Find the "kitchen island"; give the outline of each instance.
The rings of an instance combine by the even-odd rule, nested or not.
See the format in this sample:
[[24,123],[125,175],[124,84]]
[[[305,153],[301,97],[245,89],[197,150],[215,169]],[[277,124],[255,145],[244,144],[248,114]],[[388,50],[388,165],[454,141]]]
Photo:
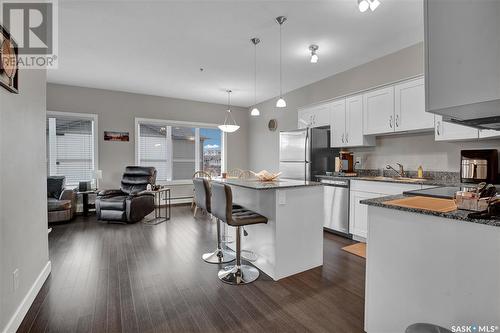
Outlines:
[[365,331],[369,333],[386,332],[404,332],[406,327],[413,323],[424,322],[436,324],[449,329],[453,326],[467,325],[500,326],[500,220],[468,218],[468,211],[437,212],[415,208],[408,208],[386,204],[387,201],[404,198],[403,194],[360,201],[368,206],[368,231],[365,306]]
[[[242,236],[242,249],[252,251],[257,255],[257,260],[253,264],[273,279],[277,280],[323,265],[323,188],[320,183],[284,179],[271,182],[263,182],[255,180],[227,179],[217,179],[212,181],[227,184],[232,188],[233,202],[258,213],[268,218],[268,223],[249,226],[245,228],[249,236]],[[235,228],[229,227],[229,234],[235,239]],[[228,243],[229,247],[235,250],[235,243]]]

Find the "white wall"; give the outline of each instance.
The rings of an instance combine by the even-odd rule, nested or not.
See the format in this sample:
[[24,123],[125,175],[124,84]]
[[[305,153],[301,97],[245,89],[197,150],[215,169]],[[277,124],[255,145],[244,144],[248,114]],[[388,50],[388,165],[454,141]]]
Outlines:
[[[116,188],[119,184],[125,166],[135,164],[135,118],[146,118],[181,121],[187,121],[219,124],[224,121],[225,111],[227,107],[223,105],[131,93],[53,84],[47,84],[47,110],[82,113],[93,113],[98,115],[99,153],[98,159],[100,168],[103,172],[103,178],[100,188]],[[247,110],[243,108],[233,107],[233,114],[236,120],[241,127],[237,132],[228,134],[227,147],[227,163],[228,169],[237,168],[247,169],[247,146],[248,124]],[[128,131],[130,135],[130,142],[119,142],[103,141],[104,130],[111,131]],[[172,196],[188,195],[192,194],[187,187],[176,187]]]
[[[46,275],[38,278],[42,271],[48,273],[49,266],[47,228],[46,178],[45,141],[46,70],[26,70],[20,72],[20,94],[13,94],[0,87],[0,238],[0,331],[4,331],[26,296],[25,307],[18,313],[17,320],[21,320]],[[12,272],[19,268],[19,288],[14,292]],[[14,321],[9,328],[9,333],[16,330],[20,321]],[[38,279],[39,283],[29,292]]]
[[[399,80],[423,74],[424,70],[423,43],[420,43],[359,66],[290,92],[284,95],[288,106],[284,109],[276,109],[275,104],[276,98],[264,102],[257,105],[261,112],[261,117],[250,117],[249,148],[249,167],[253,170],[265,169],[276,172],[279,168],[279,131],[297,129],[297,109],[301,107]],[[362,168],[384,168],[387,163],[393,163],[397,161],[408,166],[408,170],[415,170],[421,163],[425,170],[444,171],[457,171],[460,150],[469,148],[492,147],[500,148],[500,140],[495,140],[467,143],[434,143],[433,133],[423,134],[385,137],[377,139],[377,147],[368,149],[352,149],[356,153],[362,156],[364,163]],[[267,128],[267,122],[273,118],[278,119],[278,131],[270,132]],[[286,67],[284,70],[286,79]]]

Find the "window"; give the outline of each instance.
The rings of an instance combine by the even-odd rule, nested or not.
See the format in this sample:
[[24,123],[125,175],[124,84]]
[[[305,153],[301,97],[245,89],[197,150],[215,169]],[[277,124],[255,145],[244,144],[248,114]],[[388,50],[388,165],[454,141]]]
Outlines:
[[47,112],[47,119],[46,133],[47,137],[47,165],[48,175],[53,176],[66,176],[66,185],[77,185],[81,181],[93,181],[95,178],[94,174],[97,169],[96,130],[96,123],[97,117],[94,115],[83,115],[54,112]]
[[147,166],[154,166],[157,170],[157,182],[164,182],[190,180],[194,172],[201,170],[217,175],[221,175],[223,156],[223,133],[214,125],[208,125],[151,120],[142,120],[136,120],[137,125],[136,154],[138,165]]

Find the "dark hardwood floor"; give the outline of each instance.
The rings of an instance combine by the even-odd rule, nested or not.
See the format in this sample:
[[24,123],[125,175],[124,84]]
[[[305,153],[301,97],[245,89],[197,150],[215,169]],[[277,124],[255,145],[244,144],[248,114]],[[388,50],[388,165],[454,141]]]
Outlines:
[[79,217],[69,224],[54,226],[49,238],[52,272],[23,321],[18,332],[214,332],[222,331],[235,332],[363,332],[365,260],[340,249],[352,241],[330,234],[324,236],[324,266],[275,282],[262,274],[258,281],[244,286],[232,286],[220,282],[217,277],[218,265],[205,264],[200,257],[202,253],[213,249],[216,229],[214,224],[201,215],[195,220],[187,205],[173,208],[171,221],[155,226],[150,226],[139,223],[132,225],[105,224],[96,221],[95,217]]

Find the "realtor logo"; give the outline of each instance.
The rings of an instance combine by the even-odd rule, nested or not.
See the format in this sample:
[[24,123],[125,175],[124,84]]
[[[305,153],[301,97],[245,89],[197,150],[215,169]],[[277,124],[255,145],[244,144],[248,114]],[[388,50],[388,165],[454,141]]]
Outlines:
[[30,68],[40,68],[45,67],[52,68],[56,68],[57,64],[57,43],[58,39],[57,28],[57,0],[42,1],[11,1],[7,0],[2,2],[2,25],[6,28],[17,43],[19,59],[19,67]]

